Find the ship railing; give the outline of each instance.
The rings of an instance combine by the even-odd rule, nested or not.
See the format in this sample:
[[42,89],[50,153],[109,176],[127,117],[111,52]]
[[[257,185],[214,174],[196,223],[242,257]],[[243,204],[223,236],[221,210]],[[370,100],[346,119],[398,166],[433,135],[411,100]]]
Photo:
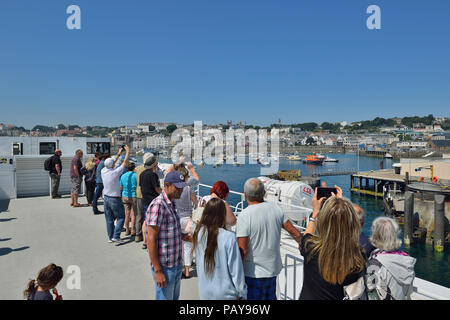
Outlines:
[[[281,207],[285,214],[291,213],[301,210],[311,213],[313,209],[305,207],[291,204],[282,203],[278,201],[266,200],[266,201],[274,203]],[[244,193],[235,191],[230,189],[230,194],[234,194],[239,196],[240,200],[236,204],[228,203],[234,214],[238,216],[240,212],[242,212],[245,207],[244,205],[246,200]],[[200,192],[200,187],[210,189],[213,187],[210,185],[200,183],[195,190],[197,199],[200,199],[202,196]],[[298,225],[295,221],[293,224],[298,230],[302,232],[305,230],[306,226],[302,225]],[[280,206],[283,205],[283,207]]]
[[[302,275],[304,274],[300,272],[297,276],[297,271],[298,267],[302,266],[304,261],[302,257],[291,255],[293,254],[285,254],[284,259],[284,289],[282,292],[280,287],[278,288],[280,300],[297,300],[299,292],[297,292],[297,284],[303,282]],[[288,284],[292,285],[292,288],[289,287]],[[292,262],[290,265],[290,260]],[[292,292],[292,295],[289,294]]]

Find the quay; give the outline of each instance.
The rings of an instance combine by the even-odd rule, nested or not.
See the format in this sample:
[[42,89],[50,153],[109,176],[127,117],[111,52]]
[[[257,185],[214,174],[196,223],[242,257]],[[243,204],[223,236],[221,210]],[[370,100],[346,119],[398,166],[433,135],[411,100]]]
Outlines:
[[355,174],[358,172],[356,169],[348,168],[350,169],[337,169],[319,170],[312,174],[313,177],[332,176],[346,175],[350,175]]
[[[377,197],[383,197],[383,186],[391,186],[394,191],[404,190],[407,183],[404,176],[400,174],[395,173],[394,169],[383,169],[375,171],[359,172],[350,175],[350,188],[352,192],[369,195]],[[356,180],[359,183],[355,183]]]
[[450,203],[450,163],[447,159],[435,160],[418,159],[402,159],[401,163],[393,169],[384,169],[366,172],[359,172],[350,176],[351,192],[383,198],[386,214],[396,218],[403,224],[405,245],[408,246],[415,242],[425,242],[433,246],[435,251],[443,252],[450,241],[449,237]]

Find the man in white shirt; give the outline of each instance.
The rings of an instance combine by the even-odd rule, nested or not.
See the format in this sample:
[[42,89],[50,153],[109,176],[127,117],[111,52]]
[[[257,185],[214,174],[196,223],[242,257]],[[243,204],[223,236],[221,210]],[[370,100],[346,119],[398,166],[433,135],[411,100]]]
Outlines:
[[[104,187],[103,191],[104,195],[104,210],[107,228],[108,242],[116,242],[116,246],[125,242],[119,238],[124,224],[125,216],[125,212],[121,196],[120,179],[124,169],[127,166],[129,158],[129,148],[126,144],[124,148],[126,152],[124,160],[121,164],[116,166],[116,164],[123,150],[121,147],[115,159],[109,158],[105,160],[105,166],[101,171],[102,178]],[[115,227],[114,224],[114,220],[117,220]]]
[[244,194],[248,202],[249,206],[240,213],[237,220],[236,231],[236,235],[244,267],[245,280],[248,288],[247,297],[248,300],[276,300],[276,278],[282,268],[282,264],[280,250],[281,228],[283,228],[290,233],[295,240],[300,243],[301,234],[292,224],[278,205],[274,203],[264,201],[265,192],[263,183],[258,178],[252,178],[247,180],[244,186]]

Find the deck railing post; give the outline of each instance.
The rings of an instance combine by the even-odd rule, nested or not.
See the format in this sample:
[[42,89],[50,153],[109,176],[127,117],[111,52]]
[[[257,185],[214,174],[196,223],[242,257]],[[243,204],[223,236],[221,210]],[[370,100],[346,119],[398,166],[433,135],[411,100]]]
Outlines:
[[414,201],[414,193],[410,191],[406,191],[405,193],[404,208],[404,242],[405,246],[410,246],[413,241],[413,223]]
[[439,252],[444,252],[445,236],[444,228],[445,206],[445,196],[443,195],[435,194],[434,199],[434,217],[435,221],[434,240],[434,251]]

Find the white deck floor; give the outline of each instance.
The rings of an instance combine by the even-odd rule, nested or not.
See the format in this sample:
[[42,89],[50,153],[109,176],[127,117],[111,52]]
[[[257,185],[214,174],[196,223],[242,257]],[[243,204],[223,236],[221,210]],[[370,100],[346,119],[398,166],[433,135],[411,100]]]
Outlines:
[[[106,227],[104,215],[93,215],[91,207],[75,208],[70,207],[70,198],[65,198],[53,200],[48,197],[12,199],[8,204],[2,201],[0,208],[0,299],[23,299],[23,292],[29,279],[35,278],[41,268],[52,262],[62,266],[65,271],[64,277],[57,287],[64,299],[117,299],[121,300],[134,299],[154,299],[154,287],[147,250],[141,249],[142,243],[131,242],[118,246],[107,242]],[[199,299],[196,278],[181,280],[181,299]],[[81,271],[81,289],[67,289],[66,282],[69,276],[66,269],[71,265],[78,265]],[[86,203],[86,199],[82,197],[79,203]]]

